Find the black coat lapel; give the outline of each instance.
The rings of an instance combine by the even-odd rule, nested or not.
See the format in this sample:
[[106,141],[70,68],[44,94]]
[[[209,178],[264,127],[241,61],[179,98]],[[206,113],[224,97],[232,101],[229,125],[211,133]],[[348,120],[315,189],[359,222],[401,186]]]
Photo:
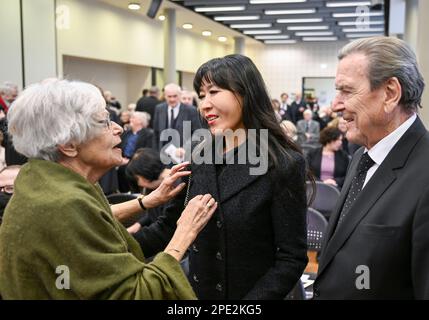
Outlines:
[[326,247],[321,258],[321,263],[319,267],[319,277],[323,271],[335,255],[341,248],[350,236],[362,219],[367,215],[369,211],[376,202],[389,188],[396,178],[396,171],[404,167],[409,156],[414,147],[419,140],[427,131],[418,117],[413,124],[401,138],[388,155],[364,188],[361,192],[353,205],[347,215],[339,230],[334,233],[340,211],[345,200],[352,178],[356,171],[357,164],[363,151],[363,148],[356,153],[355,160],[346,180],[345,188],[341,195],[337,206],[335,210],[335,215],[331,217],[331,221],[327,233],[328,241],[324,243]]

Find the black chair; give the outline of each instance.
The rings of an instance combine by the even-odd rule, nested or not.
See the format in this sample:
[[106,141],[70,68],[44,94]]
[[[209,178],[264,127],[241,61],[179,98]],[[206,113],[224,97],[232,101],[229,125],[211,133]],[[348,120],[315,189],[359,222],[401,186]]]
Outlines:
[[319,252],[321,250],[323,238],[324,234],[325,234],[328,223],[324,216],[316,210],[312,208],[307,208],[307,242],[308,250]]
[[[136,199],[137,198],[139,194],[118,193],[114,194],[112,194],[107,196],[108,201],[110,205],[122,203],[127,201]],[[136,214],[129,218],[122,221],[120,222],[127,228],[129,227],[138,221],[146,213],[142,212],[141,214]]]
[[[334,209],[339,198],[340,194],[339,190],[334,186],[326,184],[320,181],[316,181],[316,190],[315,197],[313,202],[310,206],[318,211],[323,214],[323,215],[328,221],[331,214]],[[307,194],[309,195],[312,189],[311,183],[307,182]]]

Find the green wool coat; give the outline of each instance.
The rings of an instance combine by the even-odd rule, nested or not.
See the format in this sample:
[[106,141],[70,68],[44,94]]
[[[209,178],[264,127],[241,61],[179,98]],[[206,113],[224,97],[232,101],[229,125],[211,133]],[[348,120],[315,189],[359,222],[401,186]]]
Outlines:
[[30,159],[29,163],[23,166],[15,182],[15,191],[5,211],[3,223],[0,228],[0,294],[3,299],[196,299],[195,295],[186,278],[178,262],[171,256],[163,252],[159,253],[151,263],[144,263],[144,256],[138,244],[120,223],[115,220],[108,203],[100,187],[92,184],[78,174],[56,163],[43,160]]

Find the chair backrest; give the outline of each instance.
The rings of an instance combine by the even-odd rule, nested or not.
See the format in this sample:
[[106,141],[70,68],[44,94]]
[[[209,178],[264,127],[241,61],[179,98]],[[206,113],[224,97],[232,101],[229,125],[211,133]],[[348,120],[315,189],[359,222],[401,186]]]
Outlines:
[[324,234],[325,234],[328,223],[324,216],[316,210],[312,208],[307,208],[307,242],[308,250],[310,250],[319,252],[321,250],[323,239]]
[[[330,215],[335,207],[340,195],[339,190],[334,186],[326,184],[320,181],[316,181],[316,192],[314,200],[310,206],[323,214],[325,218],[329,220]],[[307,192],[309,193],[312,187],[308,181],[307,184]]]
[[[107,196],[108,203],[112,205],[122,203],[127,201],[136,199],[138,195],[139,194],[118,193],[116,194],[112,194]],[[140,214],[137,214],[127,219],[121,221],[122,224],[127,228],[137,222],[141,218],[142,214],[146,214],[144,213]]]

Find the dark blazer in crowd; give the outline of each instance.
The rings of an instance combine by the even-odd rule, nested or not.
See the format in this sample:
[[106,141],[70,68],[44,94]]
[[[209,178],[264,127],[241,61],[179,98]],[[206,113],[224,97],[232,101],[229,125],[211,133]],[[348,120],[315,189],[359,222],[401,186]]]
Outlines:
[[[295,124],[299,123],[297,122],[303,119],[303,112],[305,111],[306,107],[306,102],[302,99],[301,101],[297,102],[296,101],[292,102],[290,106],[291,108],[291,112],[293,116],[293,119],[292,119]],[[304,108],[301,112],[300,110],[301,106],[303,108]]]
[[[364,148],[358,150],[352,160],[337,206],[330,219],[319,263],[318,276],[314,285],[314,297],[320,299],[429,299],[429,192],[427,162],[429,158],[429,134],[418,117],[393,148],[360,193],[348,213],[337,232],[335,230],[338,218]],[[364,274],[363,270],[367,271],[368,289],[356,287],[356,283],[362,283],[356,278]]]
[[307,263],[306,220],[305,161],[301,155],[291,151],[290,159],[284,155],[279,156],[279,165],[278,169],[270,168],[265,175],[249,175],[250,164],[232,164],[222,165],[204,164],[198,165],[193,163],[191,168],[192,174],[189,200],[199,194],[210,193],[218,203],[218,208],[209,222],[199,235],[189,251],[190,266],[189,279],[199,299],[283,299],[294,286],[300,277]]
[[155,97],[151,96],[146,96],[148,97],[141,97],[137,102],[135,111],[138,111],[145,112],[149,113],[151,117],[149,127],[153,129],[153,123],[155,111],[155,107],[161,102]]
[[[201,128],[201,123],[199,115],[197,110],[195,107],[187,105],[180,103],[180,110],[175,120],[174,121],[175,125],[174,127],[178,132],[180,136],[180,145],[176,145],[176,147],[183,147],[184,143],[183,128],[183,121],[191,121],[191,133],[200,128]],[[154,132],[154,136],[153,149],[160,151],[163,146],[167,144],[165,141],[163,142],[160,141],[160,136],[162,131],[168,128],[168,107],[167,103],[162,103],[156,106],[153,126]]]
[[0,131],[1,131],[3,135],[3,139],[1,144],[5,149],[5,161],[7,166],[14,165],[22,165],[26,163],[28,159],[23,155],[17,152],[14,147],[13,144],[11,137],[9,136],[7,118],[2,118],[4,119],[0,119]]
[[[153,130],[150,128],[143,128],[137,133],[138,137],[137,136],[136,144],[134,149],[134,153],[137,149],[142,148],[152,148],[153,144]],[[125,147],[129,138],[132,134],[132,130],[128,130],[123,133],[121,137],[122,140],[121,144],[121,148],[123,151]]]
[[[340,190],[344,182],[349,162],[349,156],[343,150],[339,150],[334,153],[334,178]],[[309,151],[307,154],[307,159],[309,167],[314,175],[316,179],[320,180],[321,174],[321,166],[323,151],[323,147],[319,147]]]
[[[307,121],[303,120],[301,120],[297,123],[298,143],[301,144],[317,144],[319,143],[320,133],[320,126],[318,122],[314,120]],[[311,135],[309,139],[308,140],[305,134],[305,133],[309,133]]]

